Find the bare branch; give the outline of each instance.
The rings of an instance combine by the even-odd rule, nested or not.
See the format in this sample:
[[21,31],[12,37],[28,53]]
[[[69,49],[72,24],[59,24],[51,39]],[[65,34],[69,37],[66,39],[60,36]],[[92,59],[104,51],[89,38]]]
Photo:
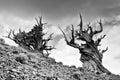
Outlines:
[[50,34],[48,38],[47,37],[46,41],[52,40],[53,33],[51,34]]
[[[89,26],[90,24],[89,22],[88,26],[87,30],[83,30],[83,26],[82,17],[80,13],[80,17],[81,21],[79,25],[80,26],[80,30],[76,32],[79,32],[77,33],[76,33],[77,39],[84,41],[91,42],[92,41],[92,37],[91,34],[93,31],[92,32],[92,28],[93,27]],[[87,32],[90,30],[90,33]]]
[[99,22],[100,28],[99,33],[103,31],[103,28],[101,18]]
[[46,53],[47,54],[43,54],[45,55],[43,56],[47,58],[51,53],[50,53],[46,50],[45,49]]
[[35,19],[36,21],[39,26],[39,24],[38,19],[36,17]]
[[5,37],[10,39],[14,41],[14,40],[11,36],[13,32],[10,28],[10,31],[8,32],[8,36],[5,36]]
[[53,46],[52,48],[52,46],[48,46],[44,49],[47,50],[57,49]]
[[90,29],[89,35],[90,33],[91,38],[92,36],[93,30],[91,26],[90,27],[90,22],[87,26],[88,28],[87,29],[87,33]]
[[87,30],[86,31],[88,32],[90,28],[90,22],[87,26]]
[[64,37],[66,42],[68,42],[66,35],[62,29],[60,29],[62,28],[58,26],[58,27],[63,34]]
[[16,31],[12,30],[12,35],[15,36],[16,36],[15,32]]
[[37,18],[35,18],[37,22],[38,26],[42,26],[48,23],[42,23],[42,16],[39,16],[39,22]]
[[93,33],[93,35],[94,35],[102,32],[103,30],[103,26],[102,25],[101,18],[99,22],[98,22],[100,26],[100,30],[97,31],[96,29]]
[[39,17],[39,25],[42,25],[42,17],[43,16]]
[[19,33],[22,33],[21,29],[19,27]]
[[71,46],[75,48],[80,48],[79,44],[75,43],[74,36],[74,30],[73,32],[74,28],[72,26],[72,31],[73,31],[71,36],[74,37],[69,41],[68,41],[66,36],[62,29],[59,27],[59,28],[63,34],[66,42],[69,46]]
[[74,26],[72,24],[71,36],[72,37],[70,42],[73,43],[75,42],[74,30]]
[[95,41],[95,45],[98,46],[99,46],[102,39],[105,38],[106,35],[104,35],[102,36]]
[[46,47],[47,43],[51,40],[52,40],[52,38],[53,32],[52,35],[51,33],[47,39],[43,39],[42,42],[43,42],[43,46]]
[[92,32],[93,34],[93,30],[91,26],[89,26],[90,32],[91,39],[93,37]]
[[82,16],[83,15],[79,14],[80,18],[80,21],[81,19],[79,26],[80,28],[80,32],[82,32],[83,28],[82,30],[83,25]]
[[108,50],[108,46],[106,49],[101,51],[102,54],[106,52]]

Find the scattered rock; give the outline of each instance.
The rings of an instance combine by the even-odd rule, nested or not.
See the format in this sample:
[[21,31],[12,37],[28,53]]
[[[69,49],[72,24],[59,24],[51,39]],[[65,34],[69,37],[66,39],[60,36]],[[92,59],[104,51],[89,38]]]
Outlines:
[[13,54],[19,54],[19,52],[17,51],[12,51]]
[[[0,72],[0,80],[120,80],[120,76],[119,75],[111,74],[113,75],[103,74],[97,74],[90,72],[84,72],[83,68],[81,67],[76,68],[76,66],[71,66],[63,65],[63,63],[61,62],[56,62],[54,58],[48,57],[47,58],[43,57],[40,53],[36,52],[28,52],[25,50],[24,49],[13,46],[5,45],[4,42],[5,44],[4,40],[0,39]],[[12,52],[13,54],[10,53]]]
[[0,44],[5,44],[5,43],[4,39],[0,38]]
[[22,63],[20,64],[25,64],[26,63],[26,59],[22,56],[19,56],[15,58],[16,61]]

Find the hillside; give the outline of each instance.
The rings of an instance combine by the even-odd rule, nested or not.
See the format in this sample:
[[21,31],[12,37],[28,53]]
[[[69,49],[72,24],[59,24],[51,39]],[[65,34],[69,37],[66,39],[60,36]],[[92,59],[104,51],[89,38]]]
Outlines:
[[41,56],[40,53],[36,52],[30,52],[20,47],[11,46],[7,44],[4,43],[6,42],[2,39],[0,39],[0,80],[120,80],[120,76],[118,75],[110,74],[112,75],[102,74],[96,74],[89,72],[84,72],[84,71],[81,67],[77,68],[75,66],[71,66],[63,65],[62,62],[56,62],[55,59],[54,59],[50,57],[46,58]]

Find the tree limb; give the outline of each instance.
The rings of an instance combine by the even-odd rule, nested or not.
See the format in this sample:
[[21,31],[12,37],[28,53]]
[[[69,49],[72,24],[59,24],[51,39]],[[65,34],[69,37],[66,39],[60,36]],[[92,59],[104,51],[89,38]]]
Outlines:
[[8,36],[5,36],[5,37],[10,39],[14,41],[14,37],[13,39],[11,36],[13,32],[14,31],[10,29],[9,33],[8,31]]
[[106,52],[108,50],[108,46],[106,49],[101,51],[102,54]]
[[96,29],[93,33],[93,35],[94,35],[102,32],[103,30],[103,26],[102,25],[101,18],[99,22],[98,22],[100,26],[100,30],[97,31]]
[[60,31],[62,32],[66,42],[69,46],[71,46],[75,48],[80,48],[79,44],[75,43],[74,36],[74,30],[73,32],[74,29],[72,25],[72,32],[73,30],[71,37],[72,35],[72,38],[69,42],[67,39],[66,35],[63,30],[59,27]]
[[80,28],[79,32],[82,33],[83,27],[82,29],[83,25],[82,16],[83,15],[79,14],[80,18],[80,24],[78,25]]
[[100,45],[101,40],[105,38],[106,35],[104,35],[102,36],[95,41],[95,45],[97,46],[101,46]]
[[62,28],[58,26],[58,27],[62,33],[66,42],[68,43],[68,41],[66,35],[62,29],[60,29]]

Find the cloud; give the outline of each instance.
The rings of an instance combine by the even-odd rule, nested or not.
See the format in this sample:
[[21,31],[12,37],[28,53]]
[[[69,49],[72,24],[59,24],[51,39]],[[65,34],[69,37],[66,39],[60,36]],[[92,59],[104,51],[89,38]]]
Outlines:
[[8,43],[12,45],[16,45],[14,42],[9,39],[8,39],[3,36],[7,36],[9,34],[7,32],[11,31],[10,30],[10,29],[15,30],[15,34],[17,32],[20,27],[22,30],[29,31],[31,29],[34,22],[33,20],[26,20],[16,16],[9,14],[5,13],[1,13],[0,16],[0,36],[5,39],[6,43]]
[[77,49],[76,49],[72,47],[68,46],[64,40],[65,39],[60,39],[57,45],[56,46],[56,50],[54,50],[50,53],[52,53],[50,56],[55,58],[57,62],[58,61],[62,61],[64,63],[62,64],[69,65],[76,65],[77,67],[82,65],[80,61],[80,55]]
[[6,27],[2,25],[0,25],[0,31],[1,29],[0,34],[1,35],[2,35],[6,32],[4,31],[7,30],[7,27]]
[[[18,16],[25,17],[33,17],[37,15],[42,15],[54,20],[55,18],[55,20],[58,19],[63,18],[69,14],[70,16],[74,15],[75,12],[76,14],[76,10],[74,10],[74,7],[78,7],[79,6],[78,4],[84,5],[82,4],[86,2],[82,1],[82,0],[71,1],[73,0],[65,0],[67,1],[62,0],[58,1],[54,0],[47,1],[49,0],[33,0],[35,1],[31,0],[8,0],[10,1],[6,0],[1,0],[0,3],[1,11],[8,11],[8,12]],[[9,6],[8,4],[9,2]],[[73,4],[74,2],[74,6]]]
[[[112,12],[112,14],[117,13],[119,13],[119,7],[120,1],[118,0],[113,0],[115,1],[111,0],[74,0],[76,1],[70,0],[33,0],[35,1],[31,0],[1,0],[0,3],[0,10],[1,12],[5,12],[11,14],[21,17],[25,19],[34,18],[36,16],[41,16],[41,15],[45,17],[49,21],[55,21],[55,22],[63,20],[63,19],[76,17],[77,14],[78,16],[79,11],[84,15],[86,20],[92,20],[93,18],[110,15]],[[60,23],[56,23],[58,24]]]
[[24,19],[14,15],[5,13],[1,13],[0,16],[0,24],[4,26],[6,26],[10,28],[15,29],[22,28],[24,31],[24,29],[29,30],[30,30],[30,29],[33,25],[35,22],[34,23],[35,19],[33,22],[33,19],[29,19],[28,21],[28,19]]
[[53,44],[58,44],[58,43],[63,37],[63,35],[61,34],[59,35],[57,35],[53,38],[54,42]]
[[120,50],[119,51],[120,45],[119,47],[120,43],[120,35],[119,37],[120,31],[119,32],[120,28],[119,25],[120,27],[119,20],[120,20],[118,16],[115,17],[110,19],[109,17],[108,20],[106,18],[107,21],[104,25],[104,26],[106,30],[105,34],[107,35],[106,38],[103,39],[101,43],[102,44],[101,48],[103,49],[108,46],[108,50],[105,54],[104,52],[103,65],[112,72],[118,74],[120,74],[119,72],[120,70],[119,68],[120,66],[119,62]]

